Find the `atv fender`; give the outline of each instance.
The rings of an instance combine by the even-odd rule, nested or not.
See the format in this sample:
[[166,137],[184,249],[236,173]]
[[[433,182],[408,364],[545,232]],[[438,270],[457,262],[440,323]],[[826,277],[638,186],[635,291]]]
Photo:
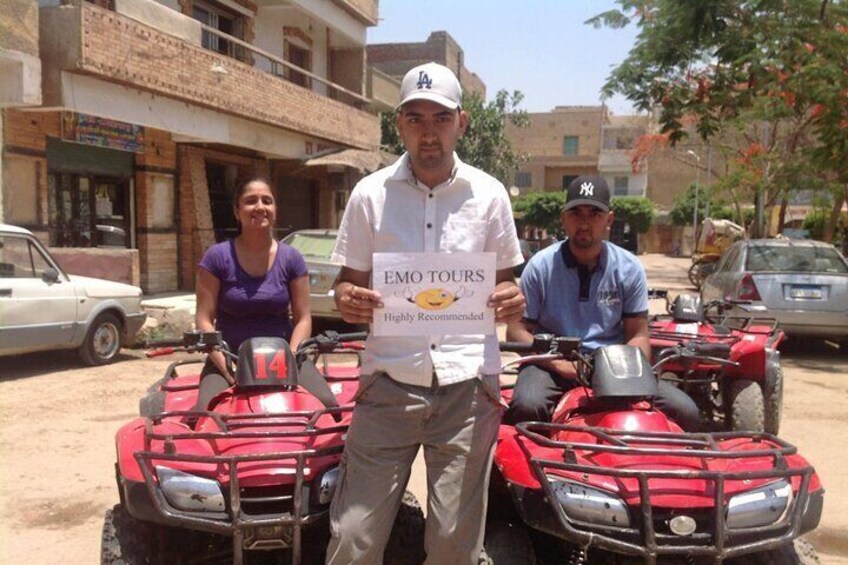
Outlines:
[[[121,477],[129,481],[144,483],[145,479],[136,457],[136,453],[145,451],[145,427],[148,420],[144,418],[136,418],[120,428],[116,436],[116,446],[118,458],[118,471]],[[207,441],[185,439],[174,441],[177,450],[191,453],[212,455],[211,449]],[[163,434],[184,434],[191,431],[185,424],[170,420],[166,420],[155,426],[155,432]],[[208,470],[213,473],[215,464],[196,464],[190,465],[173,462],[168,465],[179,470],[182,466],[191,471]],[[165,452],[164,441],[156,440],[150,443],[149,450],[155,452]]]

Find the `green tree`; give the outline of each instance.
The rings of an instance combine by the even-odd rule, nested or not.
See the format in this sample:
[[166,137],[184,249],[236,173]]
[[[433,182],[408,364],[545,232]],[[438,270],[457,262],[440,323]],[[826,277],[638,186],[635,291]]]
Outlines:
[[[691,226],[694,219],[695,193],[696,184],[692,183],[684,194],[679,196],[675,199],[669,215],[672,224],[678,226]],[[729,219],[743,226],[747,224],[744,211],[737,215],[733,208],[729,207],[724,201],[711,197],[709,209],[709,216],[714,219]],[[698,216],[700,224],[707,216],[707,205],[704,188],[700,187],[698,191]]]
[[[531,192],[523,195],[516,199],[513,204],[514,213],[521,224],[547,230],[548,234],[562,235],[561,224],[561,213],[565,203],[565,192]],[[643,197],[616,197],[611,200],[611,207],[616,219],[627,221],[636,233],[644,233],[648,231],[653,220],[654,214],[653,204],[647,199]]]
[[675,0],[618,0],[621,9],[607,11],[589,20],[590,24],[618,28],[634,23],[641,28],[636,43],[628,56],[611,74],[604,88],[605,94],[622,93],[641,110],[657,110],[661,128],[672,145],[693,131],[723,154],[738,182],[724,185],[740,215],[742,203],[762,198],[765,205],[785,204],[790,189],[817,185],[832,193],[830,234],[848,189],[848,97],[848,3],[843,0],[701,0],[686,2]]
[[[508,122],[518,127],[525,127],[530,123],[525,110],[518,109],[524,97],[520,90],[510,93],[505,90],[499,90],[494,99],[486,103],[480,94],[473,92],[463,94],[463,108],[469,116],[469,125],[465,134],[458,144],[457,153],[463,161],[490,174],[507,186],[511,185],[515,174],[524,160],[523,156],[514,152],[508,139],[504,133]],[[384,148],[400,155],[404,150],[395,125],[395,112],[381,114],[381,143]]]
[[611,207],[617,220],[622,220],[628,223],[635,233],[646,233],[652,224],[654,216],[654,211],[653,204],[647,198],[634,196],[626,196],[622,197],[616,197],[611,200]]
[[518,197],[513,204],[513,210],[517,219],[521,224],[546,230],[548,234],[561,235],[560,215],[565,202],[565,192],[529,192]]

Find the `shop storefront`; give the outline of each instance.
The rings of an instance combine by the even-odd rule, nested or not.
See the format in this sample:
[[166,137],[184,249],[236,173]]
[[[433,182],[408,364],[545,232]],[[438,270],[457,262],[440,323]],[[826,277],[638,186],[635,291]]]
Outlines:
[[66,114],[62,120],[62,139],[47,138],[49,244],[54,247],[111,247],[134,248],[135,242],[133,178],[135,170],[135,153],[143,151],[143,128],[110,120],[104,120],[82,114]]

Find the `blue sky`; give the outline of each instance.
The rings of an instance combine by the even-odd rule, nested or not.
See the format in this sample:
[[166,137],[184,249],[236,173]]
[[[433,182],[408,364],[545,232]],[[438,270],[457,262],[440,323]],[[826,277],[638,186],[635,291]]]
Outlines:
[[[625,58],[634,42],[638,30],[632,25],[623,30],[597,29],[584,23],[588,18],[617,6],[612,0],[379,0],[380,23],[368,31],[368,43],[424,42],[432,31],[446,30],[464,50],[466,67],[479,75],[486,84],[489,96],[502,89],[523,91],[525,98],[521,108],[531,112],[548,112],[558,105],[600,105],[600,89],[612,68]],[[630,103],[617,95],[607,104],[616,115],[632,113]]]

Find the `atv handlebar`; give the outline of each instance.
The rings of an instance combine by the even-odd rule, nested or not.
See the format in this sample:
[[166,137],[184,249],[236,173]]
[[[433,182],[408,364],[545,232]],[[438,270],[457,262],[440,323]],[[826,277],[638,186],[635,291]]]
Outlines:
[[738,367],[740,363],[721,357],[714,356],[725,352],[729,348],[724,344],[714,344],[695,342],[687,342],[664,348],[657,355],[658,361],[652,366],[655,371],[659,371],[662,366],[672,361],[676,361],[708,363],[724,366]]
[[[231,359],[237,360],[238,356],[231,352],[227,344],[223,339],[220,332],[207,332],[192,331],[184,333],[182,338],[175,338],[155,340],[150,340],[145,343],[145,348],[153,348],[145,354],[150,358],[172,354],[176,352],[203,353],[210,353],[217,350],[222,352]],[[367,332],[359,332],[342,334],[332,331],[327,331],[316,336],[303,340],[299,346],[296,355],[300,360],[310,354],[330,353],[338,350],[340,345],[363,341],[367,336]],[[349,349],[360,350],[363,346],[347,345]]]

